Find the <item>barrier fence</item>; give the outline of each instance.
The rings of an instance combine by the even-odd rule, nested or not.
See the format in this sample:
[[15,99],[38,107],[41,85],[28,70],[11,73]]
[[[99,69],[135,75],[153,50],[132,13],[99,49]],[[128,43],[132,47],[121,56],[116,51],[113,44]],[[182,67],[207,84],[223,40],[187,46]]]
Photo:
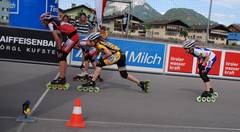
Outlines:
[[[113,38],[109,38],[109,41],[115,44],[120,47],[122,51],[126,54],[126,59],[127,69],[131,71],[152,73],[159,74],[172,74],[177,75],[198,76],[197,59],[190,55],[186,54],[184,50],[181,46],[177,45],[173,45],[155,42],[132,40],[121,39]],[[0,27],[0,59],[12,59],[33,61],[51,63],[57,63],[56,48],[55,49],[56,44],[51,36],[51,33],[47,31],[39,31],[27,29],[14,28],[6,27]],[[217,59],[212,69],[209,74],[211,77],[218,78],[227,79],[240,80],[240,51],[212,49],[216,55]],[[82,51],[74,49],[68,57],[68,61],[70,65],[75,66],[81,66],[81,59]],[[117,69],[117,66],[108,66],[105,68],[113,69]]]

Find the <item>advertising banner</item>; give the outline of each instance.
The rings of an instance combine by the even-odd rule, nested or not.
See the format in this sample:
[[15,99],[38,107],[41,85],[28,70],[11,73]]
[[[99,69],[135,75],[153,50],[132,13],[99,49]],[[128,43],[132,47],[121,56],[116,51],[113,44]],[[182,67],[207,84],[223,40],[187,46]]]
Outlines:
[[175,46],[171,45],[170,47],[169,45],[169,54],[167,60],[168,58],[168,62],[167,71],[169,72],[173,72],[188,73],[192,73],[193,65],[193,56],[186,53],[185,54],[185,50],[181,47],[179,46]]
[[[135,71],[150,72],[158,73],[163,72],[164,64],[165,52],[165,48],[166,48],[165,44],[156,43],[141,41],[135,41],[120,39],[112,39],[114,38],[107,40],[109,41],[116,45],[120,47],[122,52],[124,52],[126,56],[126,62],[128,71],[129,70]],[[80,58],[82,54],[81,55],[81,50],[73,50],[72,55],[71,64],[76,65],[81,65]],[[117,68],[111,66],[107,68]]]
[[19,14],[19,0],[10,0],[10,14]]
[[40,15],[45,12],[51,12],[53,15],[58,16],[58,0],[11,0],[11,7],[10,11],[11,13],[9,19],[9,24],[10,26],[21,27],[37,29],[46,29],[40,22]]
[[58,0],[46,0],[46,12],[50,12],[52,15],[57,16],[58,16]]
[[40,31],[23,29],[4,27],[0,27],[0,58],[9,59],[15,59],[32,61],[57,63],[57,51],[55,47],[56,44],[52,37],[51,33],[46,31]]
[[234,52],[226,51],[225,54],[225,59],[224,63],[223,76],[234,77],[240,77],[240,52]]

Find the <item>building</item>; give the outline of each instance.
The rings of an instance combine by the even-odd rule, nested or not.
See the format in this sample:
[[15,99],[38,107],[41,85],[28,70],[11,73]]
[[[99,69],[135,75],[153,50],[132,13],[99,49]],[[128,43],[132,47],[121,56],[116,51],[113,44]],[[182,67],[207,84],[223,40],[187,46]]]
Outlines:
[[67,15],[72,19],[76,19],[79,15],[80,13],[84,13],[88,16],[94,9],[88,7],[84,5],[81,5],[77,6],[74,4],[72,4],[72,7],[68,9],[64,10],[59,8],[59,14],[61,18],[63,15]]
[[228,45],[240,45],[240,24],[232,24],[228,26],[228,28],[230,31],[228,34],[228,36],[227,41]]
[[240,24],[232,24],[228,26],[228,28],[230,31],[231,32],[240,32]]
[[9,0],[0,0],[0,25],[7,25],[9,21],[10,4]]
[[[216,24],[214,25],[210,25],[209,32],[209,36],[208,43],[219,44],[225,44],[226,46],[227,42],[227,38],[229,30],[226,26],[220,24]],[[204,42],[206,42],[207,29],[207,25],[193,25],[188,31],[188,37],[194,39]]]
[[[103,17],[103,20],[102,25],[105,26],[108,31],[108,32],[116,34],[122,34],[124,32],[123,27],[123,21],[122,23],[124,16],[124,14],[119,14],[115,15],[107,16]],[[143,21],[135,16],[134,15],[130,15],[130,20],[129,31],[129,35],[136,36],[145,36],[145,32],[142,25]]]
[[228,34],[227,43],[229,45],[235,45],[233,46],[237,45],[240,45],[240,32],[231,32]]
[[[150,29],[147,30],[146,38],[147,37],[153,38],[166,39],[183,40],[185,40],[187,36],[187,30],[189,27],[189,26],[180,20],[160,20],[158,21],[154,21],[146,24],[149,25],[150,25]],[[186,35],[183,35],[184,34]]]

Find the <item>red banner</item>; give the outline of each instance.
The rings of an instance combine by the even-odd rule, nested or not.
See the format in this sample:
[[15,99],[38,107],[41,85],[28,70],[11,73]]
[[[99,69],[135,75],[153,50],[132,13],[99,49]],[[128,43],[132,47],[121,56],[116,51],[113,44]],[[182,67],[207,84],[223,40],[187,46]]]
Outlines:
[[[209,75],[217,75],[217,77],[220,73],[220,69],[221,59],[222,52],[220,51],[213,50],[213,51],[216,55],[216,61],[213,65],[209,73]],[[197,75],[199,73],[198,66],[197,64],[196,73]]]
[[226,52],[225,55],[225,59],[223,72],[223,76],[238,77],[240,77],[240,53],[232,52]]
[[188,73],[192,73],[193,60],[193,56],[186,53],[185,54],[185,50],[181,47],[175,47],[171,46],[170,49],[169,57],[168,60],[169,60],[168,65],[168,71],[171,72],[175,72]]

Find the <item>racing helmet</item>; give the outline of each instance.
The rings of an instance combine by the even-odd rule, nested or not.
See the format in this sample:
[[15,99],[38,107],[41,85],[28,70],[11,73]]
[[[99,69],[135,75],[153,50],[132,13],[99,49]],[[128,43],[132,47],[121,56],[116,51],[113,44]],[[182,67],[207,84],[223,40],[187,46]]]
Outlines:
[[194,47],[196,43],[196,41],[192,39],[189,39],[183,42],[183,48],[187,49],[190,48]]
[[42,13],[40,17],[41,22],[46,21],[48,21],[54,17],[49,13]]
[[93,41],[100,37],[101,37],[101,36],[100,32],[95,32],[88,35],[88,36],[83,39],[84,40],[88,40]]

